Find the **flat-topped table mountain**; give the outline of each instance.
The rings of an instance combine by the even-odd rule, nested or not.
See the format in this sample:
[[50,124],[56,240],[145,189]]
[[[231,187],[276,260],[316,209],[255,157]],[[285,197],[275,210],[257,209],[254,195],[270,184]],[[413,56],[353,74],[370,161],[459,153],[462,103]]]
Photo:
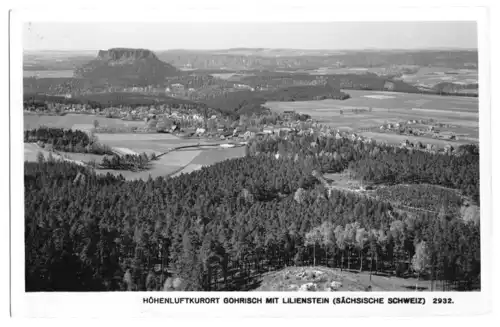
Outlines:
[[144,86],[164,83],[166,77],[179,75],[179,70],[171,65],[160,60],[152,51],[145,49],[115,48],[107,50],[100,50],[97,57],[81,67],[77,68],[74,75],[78,78],[82,78],[90,80],[93,84],[100,83],[113,86]]

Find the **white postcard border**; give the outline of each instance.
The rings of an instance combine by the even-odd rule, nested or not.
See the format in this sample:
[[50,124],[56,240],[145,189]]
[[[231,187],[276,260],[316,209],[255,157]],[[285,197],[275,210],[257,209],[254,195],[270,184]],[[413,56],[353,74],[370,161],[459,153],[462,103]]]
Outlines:
[[[491,208],[491,150],[490,72],[488,12],[482,7],[421,8],[386,8],[382,6],[363,9],[347,9],[335,4],[335,11],[324,10],[311,13],[302,9],[287,12],[286,8],[272,8],[264,12],[249,10],[234,16],[236,11],[212,11],[208,17],[205,12],[192,9],[167,18],[160,10],[139,12],[138,8],[120,8],[120,16],[106,9],[97,11],[88,9],[75,15],[63,10],[31,11],[12,11],[11,16],[11,50],[11,193],[12,209],[11,214],[12,312],[13,316],[50,317],[56,316],[71,317],[155,316],[184,317],[195,312],[198,317],[231,316],[257,316],[261,317],[288,316],[326,317],[335,316],[375,316],[456,315],[485,313],[491,309],[491,241],[492,237]],[[295,297],[299,296],[275,292],[257,293],[252,292],[172,293],[160,292],[150,293],[24,293],[24,216],[23,171],[24,154],[21,146],[23,125],[22,111],[18,110],[22,102],[22,23],[30,21],[146,21],[231,21],[235,22],[248,21],[256,22],[265,21],[386,21],[419,20],[449,21],[454,20],[473,20],[478,22],[480,106],[480,126],[481,176],[486,176],[481,179],[481,255],[482,284],[481,292],[461,293],[362,293],[300,294],[300,296],[357,297],[425,297],[427,301],[435,297],[453,298],[455,305],[427,305],[423,307],[410,305],[393,306],[388,305],[307,305],[307,310],[297,310],[294,305],[190,305],[144,304],[142,298],[181,297],[262,297]],[[332,309],[324,310],[328,306]]]

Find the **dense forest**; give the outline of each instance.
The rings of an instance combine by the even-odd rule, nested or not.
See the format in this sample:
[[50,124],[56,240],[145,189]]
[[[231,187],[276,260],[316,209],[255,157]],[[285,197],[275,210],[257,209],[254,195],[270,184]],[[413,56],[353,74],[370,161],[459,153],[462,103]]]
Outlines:
[[404,206],[437,212],[443,209],[445,214],[457,214],[463,203],[462,197],[454,190],[438,186],[425,184],[412,184],[408,185],[398,185],[387,187],[381,187],[376,190],[376,196],[386,201],[390,201]]
[[[329,192],[312,174],[312,170],[340,172],[348,168],[351,173],[373,181],[386,180],[390,175],[394,181],[409,182],[416,173],[426,176],[426,183],[445,181],[472,197],[479,196],[478,155],[469,149],[459,156],[437,154],[433,156],[387,146],[344,139],[303,136],[290,139],[267,138],[251,143],[244,158],[228,160],[179,177],[130,181],[110,175],[100,176],[85,168],[65,162],[49,162],[25,163],[26,291],[185,290],[246,290],[255,287],[261,273],[291,265],[321,265],[349,269],[391,272],[401,276],[411,274],[441,283],[451,289],[477,289],[480,281],[480,244],[479,225],[463,221],[452,211],[410,213],[394,209],[390,201],[334,190]],[[429,194],[433,201],[439,201],[434,194]]]
[[327,172],[340,172],[347,168],[352,177],[368,182],[389,184],[412,183],[426,183],[450,187],[459,190],[479,203],[479,154],[478,147],[474,145],[465,145],[458,148],[455,155],[445,154],[446,153],[435,154],[423,151],[417,151],[413,149],[401,148],[374,142],[353,141],[346,139],[337,140],[334,136],[322,137],[312,135],[310,136],[296,137],[292,136],[287,140],[280,138],[270,138],[260,142],[256,141],[250,145],[252,153],[279,153],[290,156],[295,154],[308,156],[309,166]]
[[151,166],[151,161],[157,158],[154,154],[149,158],[145,152],[141,154],[133,155],[129,154],[123,155],[119,155],[115,154],[109,158],[105,155],[99,164],[101,169],[124,170],[134,171],[145,170],[149,169]]
[[38,142],[40,145],[48,150],[53,150],[66,152],[85,153],[91,153],[101,155],[107,154],[112,155],[113,153],[110,147],[96,141],[95,137],[80,130],[76,130],[59,128],[42,127],[24,131],[24,143],[33,143]]
[[303,101],[314,100],[333,99],[344,100],[350,98],[349,94],[342,92],[327,85],[328,86],[292,86],[270,91],[241,91],[226,93],[224,95],[205,100],[203,103],[212,108],[216,108],[222,112],[237,118],[242,115],[258,115],[269,114],[270,110],[263,105],[268,101]]
[[340,91],[340,89],[334,89],[328,86],[294,86],[282,88],[272,92],[267,92],[262,95],[266,101],[298,101],[319,100],[330,99],[343,100],[347,99],[351,96],[346,93]]
[[155,105],[168,105],[178,109],[181,105],[187,108],[191,107],[194,108],[205,107],[201,104],[187,100],[179,99],[161,95],[148,95],[137,93],[117,92],[113,92],[89,94],[80,95],[67,98],[60,96],[43,94],[39,93],[25,92],[23,97],[24,101],[23,103],[25,108],[34,107],[44,107],[48,103],[56,103],[68,105],[85,105],[94,109],[98,108],[100,109],[112,106],[135,107]]

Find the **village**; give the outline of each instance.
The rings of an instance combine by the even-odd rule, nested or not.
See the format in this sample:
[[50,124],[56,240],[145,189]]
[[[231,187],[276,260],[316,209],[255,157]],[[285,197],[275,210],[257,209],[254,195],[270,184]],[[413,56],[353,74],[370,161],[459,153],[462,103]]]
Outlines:
[[[94,131],[98,133],[171,133],[183,138],[199,138],[224,140],[247,141],[254,138],[261,138],[272,135],[287,138],[292,135],[300,136],[305,135],[331,136],[340,139],[344,138],[365,143],[373,142],[371,138],[362,136],[363,129],[357,132],[341,131],[320,123],[312,119],[307,115],[303,115],[294,111],[287,111],[281,114],[274,113],[270,114],[271,119],[263,119],[257,115],[240,117],[240,121],[235,121],[220,114],[212,114],[216,111],[208,109],[205,111],[198,108],[194,110],[188,105],[179,104],[171,105],[164,104],[133,107],[129,106],[94,108],[88,104],[65,104],[46,102],[46,108],[25,106],[25,113],[44,115],[49,114],[82,114],[113,118],[136,123],[130,126],[101,126],[95,122]],[[446,124],[439,123],[432,119],[418,119],[384,124],[378,127],[379,132],[404,134],[410,136],[424,136],[452,140],[458,139],[453,133],[440,133],[439,128],[450,127]],[[453,153],[454,147],[449,144],[441,149],[432,144],[427,144],[405,140],[400,144],[400,148],[406,148],[434,153],[440,152]]]
[[454,126],[449,124],[439,123],[432,119],[421,119],[415,120],[411,120],[403,121],[396,123],[388,123],[384,124],[379,127],[380,131],[385,132],[390,132],[397,133],[405,135],[422,136],[426,136],[434,138],[452,140],[458,140],[458,136],[453,133],[447,133],[439,129],[442,128],[449,128]]

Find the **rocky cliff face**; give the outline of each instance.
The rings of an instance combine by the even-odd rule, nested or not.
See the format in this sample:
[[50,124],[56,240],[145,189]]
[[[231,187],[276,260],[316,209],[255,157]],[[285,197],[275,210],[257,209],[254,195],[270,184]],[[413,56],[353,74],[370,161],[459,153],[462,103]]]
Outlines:
[[112,86],[141,86],[162,84],[166,77],[179,75],[179,71],[171,65],[161,61],[158,58],[152,51],[145,49],[114,48],[107,50],[100,50],[96,58],[83,66],[75,70],[75,76],[81,78],[89,79],[93,81]]
[[101,50],[99,51],[97,59],[101,60],[105,60],[113,62],[131,62],[137,60],[147,60],[145,59],[159,60],[155,54],[151,51],[146,49],[140,49],[118,48],[114,48],[107,50]]

